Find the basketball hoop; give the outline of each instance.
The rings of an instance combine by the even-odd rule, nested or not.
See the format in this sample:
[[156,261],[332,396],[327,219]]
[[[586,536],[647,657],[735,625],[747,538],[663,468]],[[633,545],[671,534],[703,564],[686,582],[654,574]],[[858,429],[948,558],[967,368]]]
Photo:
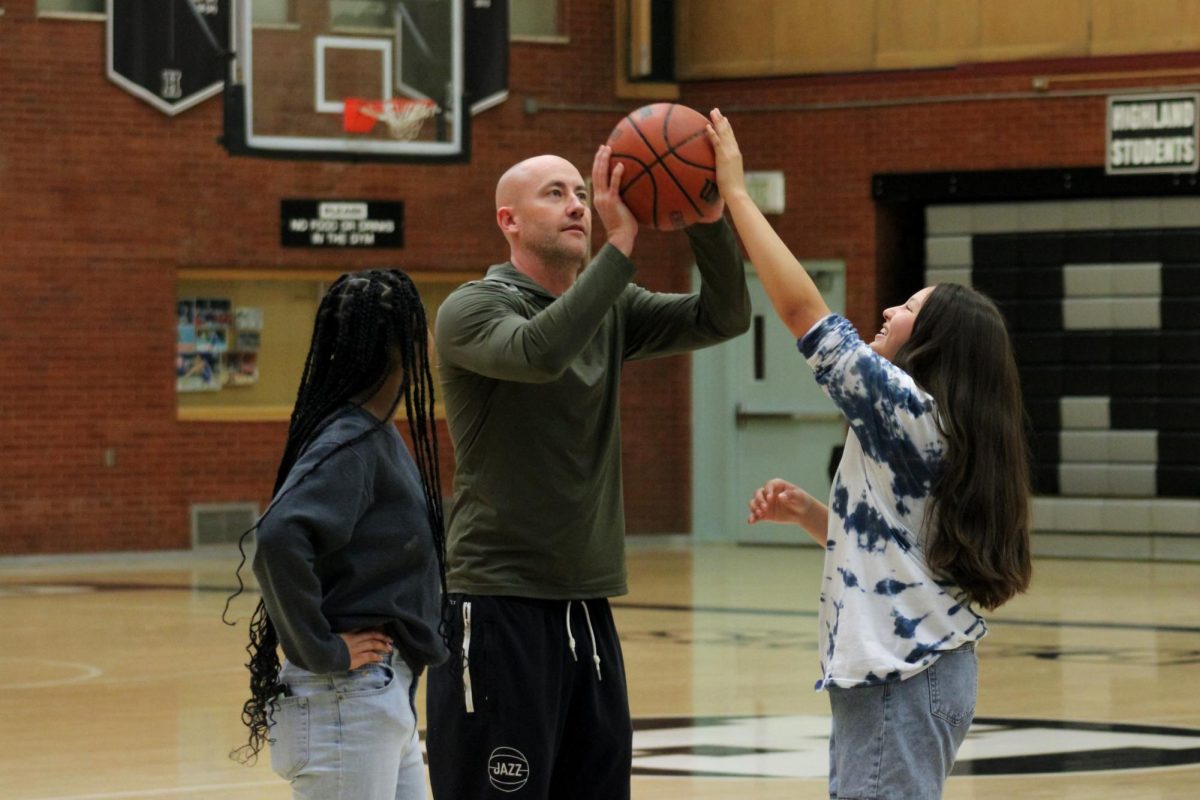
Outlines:
[[350,133],[366,133],[371,131],[380,120],[387,125],[392,138],[402,141],[410,141],[416,139],[420,132],[424,120],[440,112],[440,108],[430,99],[414,100],[402,98],[395,98],[383,100],[365,100],[357,98],[346,98],[344,102],[343,121],[343,130]]

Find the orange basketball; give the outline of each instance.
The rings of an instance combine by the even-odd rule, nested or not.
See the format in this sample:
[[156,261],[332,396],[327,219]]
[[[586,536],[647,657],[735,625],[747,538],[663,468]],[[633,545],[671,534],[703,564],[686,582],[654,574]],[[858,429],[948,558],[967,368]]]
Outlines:
[[611,166],[625,164],[620,187],[621,197],[639,223],[661,230],[679,229],[699,221],[720,199],[716,182],[715,155],[705,133],[708,119],[693,109],[674,103],[656,103],[640,108],[627,115],[614,129],[607,141],[612,148]]

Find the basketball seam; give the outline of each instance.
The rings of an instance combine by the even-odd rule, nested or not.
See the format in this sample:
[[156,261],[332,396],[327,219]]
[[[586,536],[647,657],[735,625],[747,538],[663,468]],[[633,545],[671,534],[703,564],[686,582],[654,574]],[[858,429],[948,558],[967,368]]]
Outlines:
[[[715,167],[712,167],[691,161],[685,158],[676,151],[673,145],[669,154],[683,163],[687,165],[707,172],[711,172],[715,174]],[[706,136],[706,131],[698,131],[679,143],[679,147],[682,147],[699,137]]]
[[[660,156],[657,150],[637,125],[631,114],[626,117],[632,129],[642,140],[651,153],[655,153],[656,159],[653,165],[661,164],[666,172],[681,194],[698,214],[703,215],[702,209],[696,204],[687,190],[671,171],[668,165],[662,162],[666,155],[673,155],[681,161],[689,163],[677,154],[667,135],[667,129],[673,109],[669,109],[664,118],[663,140],[668,143],[668,152]],[[655,223],[657,223],[657,186],[655,185],[653,216]],[[685,140],[685,143],[692,140],[695,135]]]
[[[623,195],[625,191],[644,175],[648,173],[651,165],[647,165],[644,161],[634,155],[613,151],[610,157],[617,158],[623,158],[635,163],[641,167],[642,171],[625,183],[620,189],[620,193]],[[650,181],[654,182],[652,176]]]
[[[625,188],[633,184],[647,171],[656,164],[661,164],[666,156],[673,156],[682,163],[703,171],[715,173],[715,167],[692,161],[684,157],[672,146],[664,156],[658,157],[657,151],[650,147],[651,152],[655,153],[656,159],[649,164],[633,154],[614,150],[611,155],[614,158],[623,158],[637,164],[643,171],[626,183]],[[704,134],[704,132],[697,132],[688,137],[679,144],[680,148]],[[642,140],[649,146],[649,142],[637,131]]]
[[[703,215],[702,209],[695,203],[690,194],[672,172],[664,160],[668,156],[673,156],[685,164],[690,163],[676,151],[676,145],[669,137],[669,131],[670,119],[676,108],[673,104],[664,115],[662,137],[664,142],[668,143],[668,152],[659,157],[657,163],[661,164],[677,187],[687,200],[697,214]],[[699,131],[684,139],[678,146],[682,146],[692,141],[704,131]]]
[[651,217],[654,223],[657,224],[657,200],[658,190],[656,181],[650,170],[655,164],[659,163],[657,152],[627,116],[631,129],[643,140],[650,152],[655,154],[656,160],[650,164],[646,164],[639,158],[625,155],[621,156],[639,164],[643,171],[633,178],[626,184],[620,188],[619,193],[623,200],[625,192],[635,184],[643,175],[648,176],[651,184]]

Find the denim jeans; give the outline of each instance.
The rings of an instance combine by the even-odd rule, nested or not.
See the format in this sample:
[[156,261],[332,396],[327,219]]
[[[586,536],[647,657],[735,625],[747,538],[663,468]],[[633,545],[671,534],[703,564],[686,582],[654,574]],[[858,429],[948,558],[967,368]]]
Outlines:
[[974,715],[977,687],[977,659],[973,644],[943,654],[926,670],[905,680],[848,689],[829,687],[833,721],[830,745],[829,795],[836,800],[937,800]]
[[285,661],[279,681],[288,687],[288,694],[279,700],[274,712],[270,750],[272,770],[291,783],[295,800],[424,800],[426,793],[425,773],[413,700],[417,686],[411,670],[402,658],[394,654],[384,662],[341,673],[313,674]]

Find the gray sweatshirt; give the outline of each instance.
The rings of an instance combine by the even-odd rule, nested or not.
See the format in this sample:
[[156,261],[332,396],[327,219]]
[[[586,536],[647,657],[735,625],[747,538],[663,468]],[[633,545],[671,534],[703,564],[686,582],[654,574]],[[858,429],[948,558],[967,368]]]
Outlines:
[[583,599],[614,596],[626,592],[618,385],[624,361],[679,353],[722,342],[748,329],[750,304],[741,260],[731,228],[725,221],[686,228],[701,276],[701,292],[694,294],[657,294],[632,284],[634,264],[612,245],[606,245],[568,291],[556,298],[508,263],[491,267],[485,279],[461,286],[441,305],[435,325],[447,421],[455,452],[454,500],[448,523],[448,589],[453,592],[553,599]]
[[348,405],[299,457],[280,492],[287,492],[259,525],[253,568],[261,587],[265,603],[288,661],[312,673],[328,673],[349,670],[349,653],[339,633],[375,628],[389,634],[413,670],[442,663],[448,655],[439,633],[440,591],[437,560],[418,469],[394,424],[384,424],[361,441],[334,454],[313,473],[298,481],[310,468],[338,446],[377,425],[374,416]]

